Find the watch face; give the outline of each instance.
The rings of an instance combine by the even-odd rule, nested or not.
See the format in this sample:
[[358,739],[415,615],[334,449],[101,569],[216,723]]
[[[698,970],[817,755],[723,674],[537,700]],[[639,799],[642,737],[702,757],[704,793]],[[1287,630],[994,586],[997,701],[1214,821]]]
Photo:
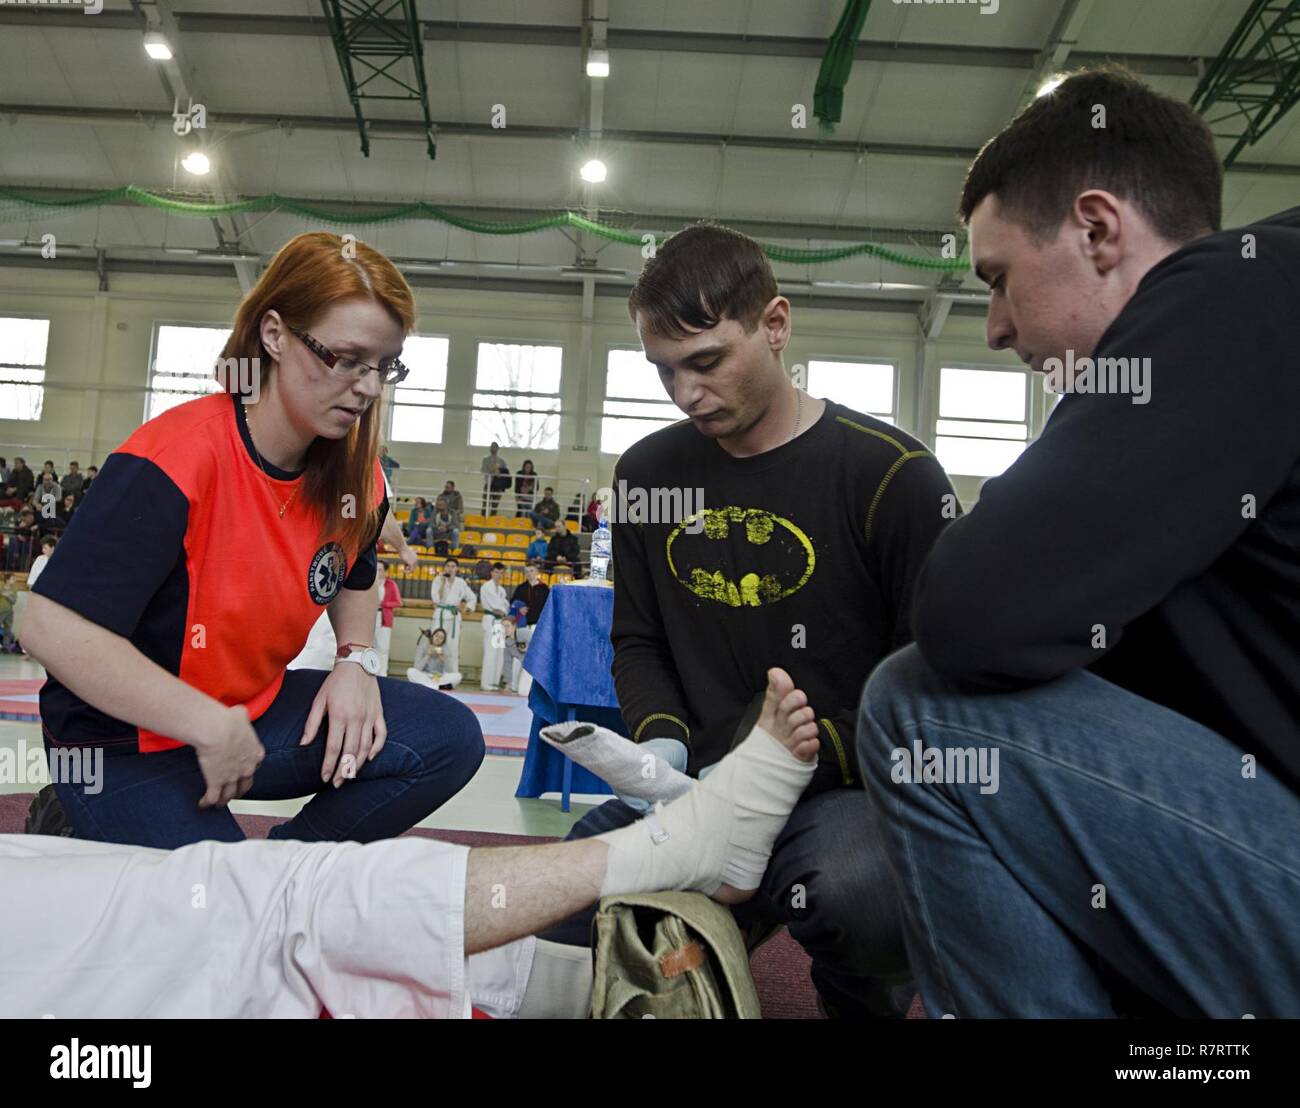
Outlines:
[[372,649],[366,649],[362,651],[362,665],[366,672],[377,676],[381,675],[381,660],[379,654]]

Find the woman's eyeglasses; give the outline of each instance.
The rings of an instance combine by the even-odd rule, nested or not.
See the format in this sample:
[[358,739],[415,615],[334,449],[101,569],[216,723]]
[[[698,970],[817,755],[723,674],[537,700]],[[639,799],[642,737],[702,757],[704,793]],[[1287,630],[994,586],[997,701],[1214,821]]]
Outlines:
[[400,382],[407,377],[409,370],[398,358],[387,359],[378,366],[372,366],[350,355],[334,353],[305,331],[290,328],[291,332],[328,367],[335,376],[353,381],[360,381],[367,372],[373,371],[379,374],[381,382],[386,385]]

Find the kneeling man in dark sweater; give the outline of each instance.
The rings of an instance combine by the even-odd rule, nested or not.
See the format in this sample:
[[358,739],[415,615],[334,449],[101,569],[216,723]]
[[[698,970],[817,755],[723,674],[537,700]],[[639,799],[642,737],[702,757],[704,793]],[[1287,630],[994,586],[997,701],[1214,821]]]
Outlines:
[[876,668],[864,695],[859,758],[903,885],[907,948],[930,1016],[1095,1017],[1160,1010],[1185,1017],[1300,1017],[1300,313],[1300,208],[1220,232],[1222,174],[1209,128],[1187,105],[1156,93],[1122,70],[1080,72],[1030,106],[979,153],[960,201],[977,273],[990,285],[989,346],[1014,351],[1063,394],[1041,435],[936,543],[916,587],[915,643]]
[[[889,424],[794,388],[782,362],[791,331],[791,310],[758,243],[724,227],[697,225],[672,236],[646,266],[628,302],[648,359],[658,370],[662,386],[688,419],[645,437],[622,455],[615,472],[612,529],[614,560],[613,672],[622,714],[634,742],[592,728],[553,728],[554,742],[626,794],[667,802],[716,764],[757,719],[770,666],[787,670],[817,713],[820,747],[817,773],[778,840],[757,896],[739,912],[754,935],[783,922],[813,958],[813,978],[826,1009],[846,1015],[889,1014],[889,986],[908,978],[895,886],[863,793],[855,746],[857,709],[864,681],[877,662],[912,639],[909,616],[914,577],[944,524],[958,513],[956,495],[936,459],[919,441]],[[619,799],[602,804],[576,825],[572,837],[585,837],[641,818],[643,812]],[[589,942],[589,927],[578,924],[569,941]]]

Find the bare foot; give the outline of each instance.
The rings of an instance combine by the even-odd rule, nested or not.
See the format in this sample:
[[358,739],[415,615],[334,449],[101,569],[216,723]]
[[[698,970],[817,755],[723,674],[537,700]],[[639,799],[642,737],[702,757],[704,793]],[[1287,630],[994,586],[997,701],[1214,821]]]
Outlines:
[[[781,743],[796,757],[805,762],[815,762],[820,747],[815,712],[808,704],[806,693],[794,687],[793,681],[785,670],[775,667],[768,670],[768,685],[763,707],[756,725]],[[713,899],[724,904],[732,905],[744,902],[753,896],[755,889],[743,889],[724,883],[711,894]]]
[[814,711],[808,704],[807,696],[802,690],[796,689],[790,676],[782,669],[774,667],[767,672],[768,684],[763,707],[757,725],[778,740],[803,761],[815,761],[819,749],[818,728]]

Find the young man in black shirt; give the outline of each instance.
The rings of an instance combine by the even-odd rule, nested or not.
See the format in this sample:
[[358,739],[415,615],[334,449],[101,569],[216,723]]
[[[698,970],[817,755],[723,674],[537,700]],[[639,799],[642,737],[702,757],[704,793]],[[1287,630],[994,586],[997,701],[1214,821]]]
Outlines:
[[[758,243],[724,227],[694,226],[671,237],[647,265],[628,302],[645,350],[670,398],[689,418],[641,439],[622,456],[615,472],[612,532],[614,559],[613,672],[622,714],[635,743],[658,739],[689,752],[687,772],[696,777],[717,763],[757,716],[768,667],[784,667],[806,693],[818,716],[820,747],[817,774],[780,837],[761,889],[744,921],[757,928],[784,923],[813,958],[813,978],[826,1007],[842,1014],[889,1014],[889,984],[907,978],[895,890],[865,802],[854,743],[857,707],[864,681],[878,660],[912,639],[908,615],[915,576],[940,529],[957,512],[955,495],[939,464],[920,442],[889,424],[795,389],[782,364],[791,329],[791,310]],[[573,830],[580,837],[633,821],[642,814],[617,799],[594,809]],[[638,518],[633,500],[683,507]]]
[[1220,228],[1221,172],[1209,128],[1187,105],[1157,94],[1123,71],[1080,72],[1026,109],[973,162],[962,199],[976,272],[990,285],[989,346],[1013,350],[1064,393],[1040,437],[937,542],[916,587],[915,644],[878,667],[864,693],[859,755],[903,886],[908,949],[929,1015],[1094,1017],[1154,1008],[1185,1017],[1300,1017],[1300,365],[1300,207],[1229,232]]

